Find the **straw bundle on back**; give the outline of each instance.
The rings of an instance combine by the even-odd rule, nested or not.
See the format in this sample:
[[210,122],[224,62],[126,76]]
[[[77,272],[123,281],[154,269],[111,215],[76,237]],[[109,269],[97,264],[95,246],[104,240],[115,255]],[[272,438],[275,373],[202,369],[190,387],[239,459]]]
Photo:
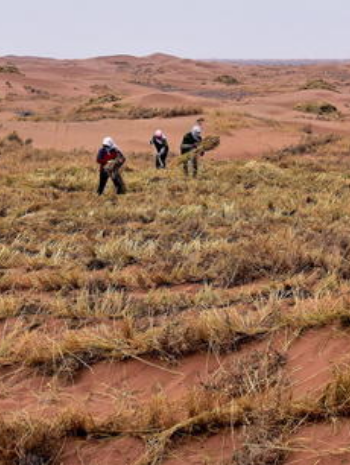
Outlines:
[[220,137],[216,136],[206,136],[201,143],[194,152],[197,154],[208,152],[215,149],[216,148],[220,145]]
[[204,155],[204,153],[211,151],[218,147],[220,144],[220,137],[216,136],[208,136],[203,139],[203,140],[197,147],[197,148],[187,153],[182,155],[179,159],[179,163],[183,163],[191,159],[191,157],[199,155]]

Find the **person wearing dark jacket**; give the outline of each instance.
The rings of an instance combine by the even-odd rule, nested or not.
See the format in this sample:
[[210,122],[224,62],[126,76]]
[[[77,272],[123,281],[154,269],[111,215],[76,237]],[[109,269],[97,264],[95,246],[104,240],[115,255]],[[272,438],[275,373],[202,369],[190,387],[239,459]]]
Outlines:
[[169,151],[169,147],[166,136],[164,134],[161,130],[156,130],[150,142],[150,144],[154,146],[156,150],[156,154],[155,158],[156,166],[157,169],[165,169],[166,167],[166,162]]
[[122,177],[120,173],[120,168],[125,162],[125,157],[116,145],[111,137],[105,137],[103,140],[102,146],[99,150],[97,156],[97,162],[100,166],[100,176],[98,189],[97,191],[98,195],[102,195],[106,186],[109,176],[112,180],[117,194],[124,194],[126,191],[125,185]]
[[[202,141],[202,131],[200,125],[195,125],[190,132],[184,135],[180,149],[182,155],[190,152],[196,149]],[[194,153],[188,158],[183,161],[183,168],[186,175],[190,174],[189,173],[189,165],[192,164],[192,171],[193,177],[197,177],[198,167],[198,154]]]

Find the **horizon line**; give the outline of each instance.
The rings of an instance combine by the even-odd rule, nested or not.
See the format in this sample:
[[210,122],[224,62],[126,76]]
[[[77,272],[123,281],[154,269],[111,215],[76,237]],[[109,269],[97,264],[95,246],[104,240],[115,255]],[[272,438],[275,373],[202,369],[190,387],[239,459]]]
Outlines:
[[128,57],[137,59],[150,58],[159,56],[184,60],[218,62],[292,62],[338,62],[345,62],[350,61],[350,57],[346,58],[305,58],[301,57],[297,58],[271,58],[267,57],[263,58],[217,58],[213,57],[209,58],[192,58],[175,55],[170,53],[154,52],[154,53],[142,55],[137,55],[125,53],[111,54],[92,56],[73,58],[58,58],[53,56],[43,55],[29,55],[11,54],[1,55],[0,59],[37,59],[63,61],[79,61],[99,59],[104,59],[118,57]]

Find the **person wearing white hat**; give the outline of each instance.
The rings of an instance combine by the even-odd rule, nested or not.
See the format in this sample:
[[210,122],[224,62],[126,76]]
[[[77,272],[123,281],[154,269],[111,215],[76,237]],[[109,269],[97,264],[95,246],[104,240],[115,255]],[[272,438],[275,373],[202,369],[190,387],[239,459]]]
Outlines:
[[[202,141],[202,129],[197,123],[191,131],[184,135],[182,143],[180,149],[182,155],[194,151],[199,145]],[[183,166],[184,172],[187,176],[189,173],[189,164],[193,165],[192,166],[192,171],[193,177],[197,177],[198,167],[198,154],[194,153],[183,162]]]
[[120,168],[125,162],[125,157],[114,141],[111,137],[105,137],[102,142],[102,146],[99,150],[97,156],[97,162],[100,166],[100,176],[98,189],[97,191],[98,195],[102,195],[106,186],[109,176],[112,180],[117,194],[124,194],[126,191],[125,185],[122,177],[120,173]]
[[166,136],[165,135],[162,131],[163,130],[157,129],[159,130],[156,130],[150,142],[151,145],[154,145],[156,152],[155,160],[157,169],[163,168],[164,170],[166,167],[166,161],[169,151],[169,147]]

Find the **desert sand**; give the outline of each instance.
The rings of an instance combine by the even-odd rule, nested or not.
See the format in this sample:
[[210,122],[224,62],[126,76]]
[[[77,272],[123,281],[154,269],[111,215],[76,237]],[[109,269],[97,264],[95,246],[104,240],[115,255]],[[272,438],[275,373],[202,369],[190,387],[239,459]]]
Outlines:
[[[197,62],[164,55],[155,55],[144,58],[121,56],[75,61],[66,61],[10,57],[0,59],[0,67],[12,63],[21,74],[0,73],[1,110],[0,115],[0,135],[16,129],[23,137],[33,138],[38,147],[68,150],[79,148],[96,151],[104,134],[111,134],[126,152],[150,152],[148,143],[151,133],[160,126],[168,135],[173,151],[178,151],[182,135],[191,128],[195,121],[196,117],[160,118],[132,120],[101,118],[97,115],[95,121],[71,121],[75,114],[68,116],[91,99],[111,94],[121,98],[121,105],[148,108],[197,107],[202,109],[206,120],[205,129],[208,133],[216,132],[222,135],[222,146],[215,155],[221,159],[240,158],[252,158],[295,142],[305,126],[311,126],[316,133],[329,131],[347,133],[349,129],[349,105],[348,82],[350,66],[346,64],[333,65],[325,64],[305,66],[249,66],[220,63]],[[294,110],[296,105],[309,101],[326,101],[335,105],[343,115],[340,121],[331,121]],[[334,85],[336,90],[311,89],[301,90],[307,83],[317,79],[323,79]],[[239,83],[231,85],[217,82],[218,77],[226,75],[234,77]],[[31,116],[18,118],[27,112],[33,112]]]
[[[16,252],[28,254],[29,263],[9,264],[4,251],[0,280],[4,313],[0,326],[0,417],[4,422],[17,415],[36,420],[56,417],[62,412],[77,409],[96,422],[105,425],[112,412],[121,412],[121,408],[143,414],[148,419],[150,431],[117,432],[81,435],[78,431],[62,440],[55,463],[63,465],[149,465],[157,463],[168,465],[249,464],[233,454],[248,446],[243,438],[246,425],[210,424],[204,434],[200,427],[175,433],[170,447],[151,461],[150,435],[171,428],[174,414],[181,416],[181,404],[196,416],[206,404],[200,396],[219,389],[215,383],[225,373],[244,378],[244,365],[254,364],[256,354],[279,355],[271,366],[283,380],[287,380],[291,402],[319,398],[333,379],[335,367],[349,365],[350,334],[333,320],[328,324],[294,327],[291,322],[250,339],[248,333],[235,345],[218,350],[199,344],[199,349],[189,350],[178,356],[141,349],[128,356],[94,357],[80,363],[80,352],[69,361],[79,367],[63,367],[75,375],[63,376],[42,369],[33,370],[32,364],[7,363],[2,353],[9,338],[28,330],[28,338],[13,345],[23,354],[35,335],[55,341],[70,337],[71,332],[97,328],[103,334],[124,334],[125,340],[170,323],[174,314],[164,312],[159,295],[165,292],[169,301],[176,295],[198,299],[208,283],[196,277],[167,283],[155,275],[151,284],[130,279],[140,272],[140,266],[127,256],[125,286],[121,280],[120,288],[99,288],[114,270],[110,263],[102,264],[101,271],[93,260],[76,276],[69,277],[73,284],[56,288],[54,281],[62,255],[69,274],[91,242],[114,235],[115,224],[123,229],[122,220],[113,216],[114,200],[108,197],[104,208],[109,215],[106,225],[101,219],[101,232],[93,221],[99,208],[85,185],[77,191],[70,185],[62,187],[58,182],[41,178],[46,161],[35,162],[28,154],[28,184],[35,181],[44,195],[29,201],[13,179],[21,175],[21,160],[1,165],[5,186],[0,221],[8,216],[11,195],[20,197],[25,205],[0,232],[7,248],[19,241]],[[310,135],[316,137],[331,133],[335,136],[346,136],[350,131],[350,63],[293,64],[283,65],[193,61],[158,54],[146,57],[115,56],[81,60],[58,60],[29,57],[4,57],[0,59],[0,139],[15,131],[24,140],[30,139],[35,148],[52,152],[58,171],[66,161],[57,158],[61,152],[78,153],[77,168],[84,168],[90,177],[82,180],[88,186],[96,171],[95,157],[103,136],[112,136],[128,159],[141,161],[143,170],[152,169],[154,161],[149,139],[158,127],[167,134],[173,157],[178,154],[182,136],[203,116],[205,134],[220,135],[221,145],[206,157],[210,166],[227,162],[236,162],[254,173],[254,163],[298,143]],[[350,428],[346,418],[332,422],[330,418],[319,417],[312,425],[301,422],[285,443],[289,453],[276,461],[251,463],[321,464],[325,465],[350,463]],[[205,310],[234,309],[240,315],[259,315],[262,307],[275,304],[283,316],[298,306],[303,297],[278,293],[269,285],[283,288],[284,284],[266,276],[231,284],[214,284],[214,292],[227,292],[219,303],[178,305],[175,316],[191,323]],[[118,298],[145,299],[154,292],[157,311],[135,318],[135,327],[128,327],[128,315],[114,319],[102,313],[81,318],[69,312],[68,301],[81,310],[77,296],[88,299],[93,285],[96,292],[118,292]],[[49,242],[39,253],[31,238],[36,231],[56,244],[61,240],[58,227],[67,230],[61,249],[52,253]],[[152,222],[145,211],[134,219],[126,218],[122,234],[137,233]],[[71,198],[73,207],[83,199],[87,206],[80,220],[59,223]],[[180,221],[189,223],[199,241],[209,233],[192,219],[190,203],[179,210]],[[313,312],[313,298],[329,298],[314,284],[318,279],[317,270],[297,272],[311,280],[313,296],[304,298]],[[171,221],[171,198],[163,206],[167,234],[177,234],[176,223]],[[258,181],[245,182],[236,202],[248,201]],[[35,450],[16,465],[49,464]],[[325,102],[334,106],[334,111],[305,111],[305,104]],[[270,198],[266,215],[280,214],[286,224],[295,213],[276,210]],[[155,189],[161,189],[166,180],[153,174],[150,181]],[[160,233],[149,226],[147,240],[161,241]],[[21,299],[21,309],[12,316],[9,309],[17,297]],[[133,194],[141,206],[143,200],[136,179]],[[217,227],[218,239],[225,240],[225,223]],[[311,192],[302,210],[304,216],[314,200]],[[23,232],[12,238],[10,224]],[[268,184],[272,172],[268,171],[261,179]],[[86,219],[90,223],[86,232],[80,223]],[[228,205],[224,221],[231,217]],[[182,115],[168,116],[175,109]],[[53,261],[47,266],[40,261],[46,259]],[[235,230],[229,243],[236,242]],[[32,256],[39,260],[33,264],[29,261]],[[48,351],[53,350],[54,342],[50,342]],[[280,165],[276,170],[283,179]]]

